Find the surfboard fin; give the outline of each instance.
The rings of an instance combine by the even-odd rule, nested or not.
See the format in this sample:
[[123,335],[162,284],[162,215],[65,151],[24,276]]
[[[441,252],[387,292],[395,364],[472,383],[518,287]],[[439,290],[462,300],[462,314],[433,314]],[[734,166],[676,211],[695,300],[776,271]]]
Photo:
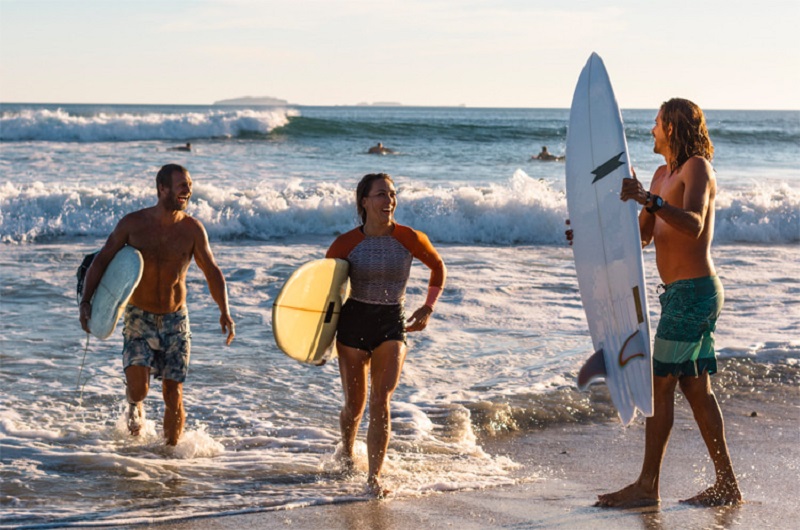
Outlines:
[[601,348],[594,353],[585,363],[581,368],[578,375],[577,382],[578,388],[583,391],[587,389],[590,383],[595,379],[605,377],[607,373],[606,368],[603,349]]

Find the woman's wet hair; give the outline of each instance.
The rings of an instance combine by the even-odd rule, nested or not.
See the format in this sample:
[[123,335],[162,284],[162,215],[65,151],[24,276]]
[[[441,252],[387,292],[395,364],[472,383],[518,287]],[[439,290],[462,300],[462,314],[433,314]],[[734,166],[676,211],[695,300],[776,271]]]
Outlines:
[[369,195],[374,181],[381,180],[386,180],[393,184],[394,184],[392,177],[388,174],[384,173],[374,173],[365,175],[358,184],[356,192],[356,203],[358,215],[361,220],[362,225],[366,223],[366,211],[362,205],[362,200]]

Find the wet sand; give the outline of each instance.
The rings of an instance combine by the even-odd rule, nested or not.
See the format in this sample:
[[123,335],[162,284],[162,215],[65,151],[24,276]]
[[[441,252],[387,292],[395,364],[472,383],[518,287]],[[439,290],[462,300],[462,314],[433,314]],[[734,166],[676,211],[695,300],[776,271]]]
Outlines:
[[795,528],[800,516],[800,389],[793,383],[768,393],[727,392],[714,384],[724,414],[730,451],[746,504],[735,507],[705,508],[678,503],[708,487],[713,481],[713,467],[685,399],[678,397],[675,422],[661,477],[661,506],[622,510],[593,507],[598,494],[622,488],[637,477],[643,452],[644,422],[640,417],[626,429],[616,422],[608,423],[553,426],[532,432],[481,440],[488,453],[506,455],[521,464],[516,486],[395,498],[384,501],[360,501],[190,520],[157,525],[159,529],[182,530],[196,528],[230,530],[289,528],[361,529],[384,530],[415,529],[568,528],[572,529],[617,528],[624,529]]

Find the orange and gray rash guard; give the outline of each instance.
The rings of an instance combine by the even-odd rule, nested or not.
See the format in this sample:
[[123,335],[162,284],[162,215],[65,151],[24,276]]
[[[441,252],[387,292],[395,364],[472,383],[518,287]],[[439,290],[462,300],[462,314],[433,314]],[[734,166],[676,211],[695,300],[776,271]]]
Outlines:
[[396,224],[391,234],[385,236],[367,237],[360,227],[339,236],[327,251],[326,257],[345,259],[349,264],[349,275],[351,283],[350,298],[366,303],[385,305],[402,304],[413,258],[416,257],[431,269],[429,286],[440,290],[444,285],[446,274],[445,265],[425,234],[402,225]]

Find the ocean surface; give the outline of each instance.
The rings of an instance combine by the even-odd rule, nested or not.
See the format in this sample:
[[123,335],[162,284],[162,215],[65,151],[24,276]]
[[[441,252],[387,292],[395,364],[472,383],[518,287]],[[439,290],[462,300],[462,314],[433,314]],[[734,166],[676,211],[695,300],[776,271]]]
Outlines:
[[[363,428],[358,442],[360,474],[343,477],[336,463],[341,391],[336,361],[319,368],[302,365],[279,353],[271,334],[271,304],[287,275],[304,262],[321,257],[335,236],[355,226],[354,188],[364,173],[390,172],[398,188],[397,220],[427,233],[448,264],[448,283],[428,330],[409,336],[410,351],[393,404],[393,436],[384,472],[386,485],[400,496],[488,487],[538,479],[520,475],[514,455],[490,456],[479,440],[522,432],[542,436],[560,424],[619,421],[602,384],[583,394],[575,390],[575,373],[593,349],[580,302],[570,248],[565,243],[564,163],[530,160],[545,144],[555,155],[565,152],[567,109],[511,109],[332,107],[262,108],[175,106],[0,104],[0,527],[92,526],[140,523],[342,502],[363,497],[366,464]],[[131,439],[124,426],[124,382],[121,370],[121,326],[107,341],[87,340],[78,323],[74,273],[84,254],[98,249],[122,215],[156,203],[155,173],[170,161],[187,166],[195,182],[189,212],[205,224],[217,260],[226,276],[238,337],[225,348],[216,310],[199,269],[190,268],[188,305],[193,327],[192,363],[184,394],[188,426],[177,448],[165,449],[161,435],[162,399],[156,382],[147,400],[145,435]],[[762,393],[767,403],[774,385],[797,384],[800,357],[800,111],[707,111],[719,188],[713,257],[726,290],[726,305],[716,332],[720,356],[748,360],[728,363],[736,388]],[[652,152],[651,128],[657,110],[623,110],[631,158],[645,184],[662,159]],[[657,279],[652,248],[644,251],[651,324],[658,323]],[[424,302],[428,271],[415,263],[406,300],[411,311]],[[751,385],[752,363],[784,375]],[[384,156],[365,154],[378,140],[398,153]],[[191,141],[191,153],[169,150]]]

